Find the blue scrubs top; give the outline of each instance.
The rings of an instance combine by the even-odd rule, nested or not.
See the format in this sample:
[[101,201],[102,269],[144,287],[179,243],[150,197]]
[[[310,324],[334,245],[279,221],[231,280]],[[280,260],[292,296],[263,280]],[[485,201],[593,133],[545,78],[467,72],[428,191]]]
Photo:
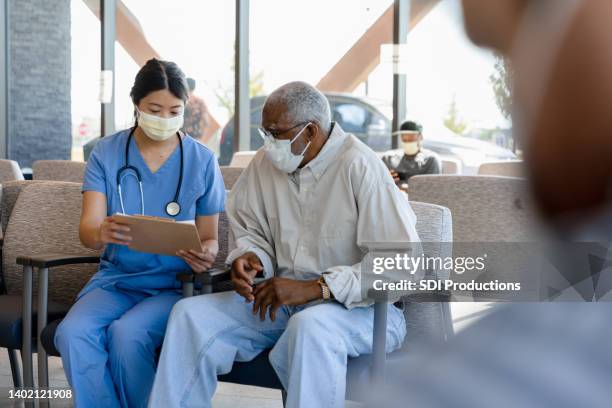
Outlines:
[[[169,217],[165,211],[166,204],[174,199],[178,182],[180,168],[181,152],[178,145],[165,162],[154,174],[150,171],[138,149],[134,137],[132,137],[129,154],[129,164],[137,168],[141,175],[145,215],[172,218],[178,221],[193,221],[198,216],[213,215],[224,211],[226,195],[224,184],[216,158],[210,149],[189,137],[183,137],[184,162],[183,180],[178,202],[182,210],[177,217]],[[180,257],[144,253],[132,250],[122,245],[108,244],[102,254],[99,270],[77,296],[78,298],[98,287],[106,288],[115,287],[127,290],[135,290],[153,295],[168,289],[177,289],[181,286],[176,280],[176,273],[191,269]],[[125,151],[130,129],[126,129],[111,136],[102,138],[95,146],[88,161],[83,182],[83,191],[96,191],[105,194],[107,199],[107,212],[109,216],[122,211],[117,188],[117,171],[125,165]],[[121,180],[123,201],[126,213],[132,215],[141,213],[140,191],[137,179],[133,171],[122,171]]]

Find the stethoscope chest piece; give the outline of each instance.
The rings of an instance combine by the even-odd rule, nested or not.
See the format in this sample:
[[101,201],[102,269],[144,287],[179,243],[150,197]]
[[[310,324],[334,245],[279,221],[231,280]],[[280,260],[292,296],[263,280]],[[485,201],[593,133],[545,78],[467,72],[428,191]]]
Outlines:
[[173,202],[169,202],[166,206],[166,213],[171,216],[177,216],[180,212],[180,205],[175,201],[171,201]]

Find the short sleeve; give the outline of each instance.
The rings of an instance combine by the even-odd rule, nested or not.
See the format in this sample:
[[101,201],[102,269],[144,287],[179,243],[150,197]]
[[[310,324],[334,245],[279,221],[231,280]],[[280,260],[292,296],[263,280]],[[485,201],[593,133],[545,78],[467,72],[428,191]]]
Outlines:
[[87,162],[83,183],[82,191],[96,191],[107,195],[106,186],[106,173],[102,161],[102,147],[99,141],[94,148]]
[[442,174],[442,166],[440,158],[435,154],[434,154],[430,157],[430,161],[429,168],[427,174]]
[[209,161],[204,174],[204,182],[205,190],[204,194],[197,199],[196,204],[196,216],[204,216],[213,215],[224,211],[225,208],[226,194],[224,183],[216,158],[212,156]]

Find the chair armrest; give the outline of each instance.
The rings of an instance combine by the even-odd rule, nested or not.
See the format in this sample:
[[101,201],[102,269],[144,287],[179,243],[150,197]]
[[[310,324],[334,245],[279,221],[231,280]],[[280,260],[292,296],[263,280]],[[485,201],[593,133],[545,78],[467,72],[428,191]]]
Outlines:
[[214,268],[202,273],[196,274],[191,271],[181,273],[177,274],[177,280],[178,280],[184,283],[193,283],[197,285],[213,285],[219,282],[230,280],[230,268],[222,269],[218,268]]
[[48,268],[67,265],[94,263],[100,263],[100,257],[93,255],[64,254],[54,253],[48,253],[46,254],[36,254],[17,257],[16,263],[23,266],[28,265],[39,268]]
[[367,294],[367,298],[368,300],[372,300],[376,303],[383,302],[391,302],[391,295],[390,297],[391,292],[390,291],[382,290],[376,290],[372,288],[368,290]]
[[177,280],[182,281],[182,291],[183,297],[191,297],[194,293],[194,288],[196,288],[205,294],[208,293],[212,293],[214,288],[215,284],[227,281],[230,277],[230,269],[219,269],[215,268],[202,273],[196,274],[190,271],[177,274]]

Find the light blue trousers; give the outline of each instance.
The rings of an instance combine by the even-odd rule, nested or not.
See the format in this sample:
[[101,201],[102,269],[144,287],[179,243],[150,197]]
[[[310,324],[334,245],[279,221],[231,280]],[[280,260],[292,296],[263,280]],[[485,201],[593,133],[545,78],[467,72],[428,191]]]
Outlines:
[[72,307],[57,329],[54,340],[56,347],[61,354],[64,370],[74,393],[76,408],[113,407],[146,407],[155,372],[156,349],[162,344],[168,317],[173,306],[180,298],[180,294],[172,291],[165,291],[153,296],[133,291],[111,290],[97,288],[83,295]]
[[[271,348],[270,361],[288,395],[287,407],[343,407],[345,399],[347,358],[372,352],[373,307],[349,309],[335,302],[303,307],[283,307],[278,310],[274,322],[267,316],[265,322],[252,314],[252,305],[234,292],[224,292],[183,299],[174,306],[169,321],[157,373],[149,401],[153,408],[188,407],[211,407],[211,401],[217,385],[217,375],[229,373],[234,361],[250,361],[265,349]],[[386,346],[388,353],[400,347],[406,332],[403,311],[389,304],[387,342]]]

